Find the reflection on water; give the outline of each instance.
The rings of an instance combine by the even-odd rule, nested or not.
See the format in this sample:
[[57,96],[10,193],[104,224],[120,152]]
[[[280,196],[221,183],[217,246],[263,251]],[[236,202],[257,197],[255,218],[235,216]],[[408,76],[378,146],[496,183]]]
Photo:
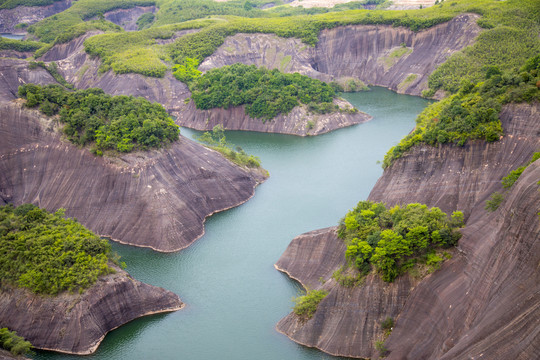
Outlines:
[[18,40],[22,40],[25,36],[25,34],[18,34],[4,33],[0,33],[0,36],[5,38]]

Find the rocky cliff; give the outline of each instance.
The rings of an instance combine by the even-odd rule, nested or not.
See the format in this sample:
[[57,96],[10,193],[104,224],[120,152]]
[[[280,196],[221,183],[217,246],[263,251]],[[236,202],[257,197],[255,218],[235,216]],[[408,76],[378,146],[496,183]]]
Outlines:
[[[459,246],[459,252],[439,270],[418,282],[405,275],[392,284],[383,283],[371,274],[364,284],[351,289],[340,286],[331,278],[333,272],[344,264],[344,245],[336,236],[333,228],[305,234],[293,240],[275,266],[310,288],[325,288],[330,294],[322,300],[313,318],[304,322],[292,314],[280,321],[276,328],[295,341],[337,355],[366,358],[379,356],[374,347],[375,342],[384,339],[379,325],[388,315],[398,321],[386,344],[391,359],[466,359],[483,357],[494,359],[535,359],[540,352],[537,340],[540,332],[537,325],[540,314],[538,264],[540,260],[539,241],[540,236],[539,199],[540,162],[531,165],[506,196],[506,201],[494,214],[488,214],[484,209],[485,201],[493,191],[502,191],[500,179],[516,167],[527,162],[540,147],[540,104],[505,105],[501,115],[506,136],[497,143],[474,142],[464,147],[442,146],[438,148],[418,146],[385,171],[370,195],[370,200],[384,202],[388,204],[421,202],[440,207],[446,211],[463,210],[469,216]],[[316,281],[321,278],[327,281],[322,285]]]
[[42,20],[47,17],[54,15],[65,10],[71,6],[72,2],[71,0],[62,0],[56,1],[53,4],[45,6],[19,6],[13,9],[0,9],[0,32],[5,33],[11,33],[16,31],[15,26],[20,23],[33,24]]
[[0,323],[24,337],[36,348],[81,355],[93,353],[108,332],[141,316],[178,310],[184,307],[178,296],[164,289],[139,282],[117,267],[116,273],[101,277],[96,284],[81,294],[63,293],[54,297],[36,295],[25,289],[5,289],[0,292]]
[[132,154],[116,158],[103,158],[94,156],[86,149],[80,149],[62,140],[56,130],[54,121],[43,118],[37,111],[29,111],[14,103],[0,104],[0,197],[16,205],[30,202],[52,211],[64,207],[68,216],[75,217],[94,232],[123,243],[150,248],[160,251],[176,251],[188,246],[204,233],[203,223],[206,217],[212,214],[238,205],[248,200],[254,193],[255,186],[265,178],[257,171],[249,171],[232,164],[218,153],[203,147],[183,137],[166,149]]
[[427,89],[427,77],[452,54],[473,43],[480,31],[476,23],[477,15],[463,14],[450,21],[419,32],[414,32],[406,28],[381,25],[363,25],[339,27],[322,31],[316,47],[312,48],[304,44],[299,39],[282,39],[273,35],[253,34],[238,34],[226,39],[222,46],[202,63],[200,69],[205,70],[239,62],[278,69],[288,72],[297,72],[326,81],[348,77],[359,79],[368,84],[386,87],[398,92],[414,95],[420,95],[422,90]]
[[[327,114],[318,114],[310,113],[306,106],[297,106],[287,114],[281,114],[270,120],[252,118],[244,111],[244,106],[222,109],[198,110],[192,100],[183,110],[173,112],[177,117],[176,121],[179,125],[199,130],[212,130],[214,126],[221,124],[226,130],[240,130],[298,135],[298,136],[317,135],[370,120],[372,117],[362,112],[351,113],[346,111]],[[335,99],[334,103],[344,109],[353,109],[352,105],[346,101]]]
[[105,19],[114,23],[125,29],[123,30],[132,31],[137,30],[138,27],[136,23],[140,16],[146,13],[153,13],[157,12],[157,8],[154,6],[148,6],[144,7],[140,6],[137,6],[132,8],[126,9],[118,9],[106,12],[104,15]]
[[0,102],[7,101],[17,98],[18,86],[28,83],[33,83],[45,85],[56,83],[55,79],[44,69],[40,67],[32,70],[28,68],[28,62],[23,60],[0,58]]

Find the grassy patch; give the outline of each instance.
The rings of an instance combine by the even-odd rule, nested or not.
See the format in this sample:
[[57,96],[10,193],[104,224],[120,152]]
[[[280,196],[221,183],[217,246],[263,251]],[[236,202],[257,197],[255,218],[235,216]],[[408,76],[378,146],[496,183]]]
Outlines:
[[417,79],[418,75],[416,74],[409,74],[398,86],[398,91],[403,91],[407,89],[411,84],[411,83]]
[[396,64],[398,60],[404,56],[409,54],[412,53],[412,48],[404,47],[406,46],[402,46],[392,51],[386,56],[382,58],[383,63],[384,63],[386,68],[389,68]]

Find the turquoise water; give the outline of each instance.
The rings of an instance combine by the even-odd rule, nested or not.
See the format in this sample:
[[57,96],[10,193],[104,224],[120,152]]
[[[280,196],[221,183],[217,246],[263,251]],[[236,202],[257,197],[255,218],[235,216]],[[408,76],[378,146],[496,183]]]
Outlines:
[[9,39],[22,40],[25,36],[24,34],[22,35],[7,33],[2,33],[1,32],[0,37],[8,38]]
[[[298,284],[274,269],[273,265],[294,237],[304,232],[336,224],[342,216],[360,200],[365,199],[383,170],[377,162],[382,160],[385,152],[414,127],[414,118],[428,104],[424,99],[396,94],[380,87],[371,91],[344,95],[355,106],[375,117],[372,121],[317,137],[301,138],[292,136],[246,132],[227,132],[228,140],[261,158],[263,166],[270,171],[271,177],[256,189],[256,195],[244,205],[211,217],[206,222],[206,235],[186,250],[171,254],[164,254],[117,244],[113,246],[127,264],[127,270],[138,280],[166,288],[180,295],[187,306],[178,312],[147,317],[132,322],[110,333],[105,339],[96,354],[85,358],[94,359],[190,359],[195,360],[218,359],[244,360],[309,359],[338,359],[318,351],[298,345],[273,329],[276,323],[291,311],[291,298],[301,290]],[[72,359],[77,357],[40,352],[34,358]],[[197,132],[183,128],[182,133],[189,137]]]

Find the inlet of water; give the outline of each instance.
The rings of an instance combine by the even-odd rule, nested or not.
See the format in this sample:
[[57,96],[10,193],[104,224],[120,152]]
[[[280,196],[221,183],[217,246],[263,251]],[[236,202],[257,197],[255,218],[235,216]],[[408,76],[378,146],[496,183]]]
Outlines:
[[[319,351],[298,345],[274,330],[275,324],[292,310],[291,298],[302,289],[297,283],[275,270],[273,266],[293,238],[304,232],[337,224],[340,218],[359,201],[366,198],[382,171],[380,164],[384,154],[414,127],[414,118],[428,103],[423,99],[394,93],[383,88],[375,88],[370,91],[342,95],[359,109],[373,116],[373,121],[316,137],[302,137],[246,132],[226,132],[228,141],[240,146],[247,152],[260,157],[265,168],[269,170],[271,177],[257,188],[253,198],[241,206],[211,217],[206,221],[206,235],[186,250],[171,254],[161,254],[149,250],[114,244],[114,248],[128,265],[127,269],[136,279],[168,289],[180,295],[187,307],[177,312],[138,319],[108,334],[96,354],[84,359],[162,359],[219,360],[336,359]],[[37,359],[73,359],[77,357],[38,351]],[[182,133],[189,137],[197,132],[183,128]]]
[[25,34],[20,34],[4,33],[0,33],[0,37],[8,38],[9,39],[22,40],[25,36]]

